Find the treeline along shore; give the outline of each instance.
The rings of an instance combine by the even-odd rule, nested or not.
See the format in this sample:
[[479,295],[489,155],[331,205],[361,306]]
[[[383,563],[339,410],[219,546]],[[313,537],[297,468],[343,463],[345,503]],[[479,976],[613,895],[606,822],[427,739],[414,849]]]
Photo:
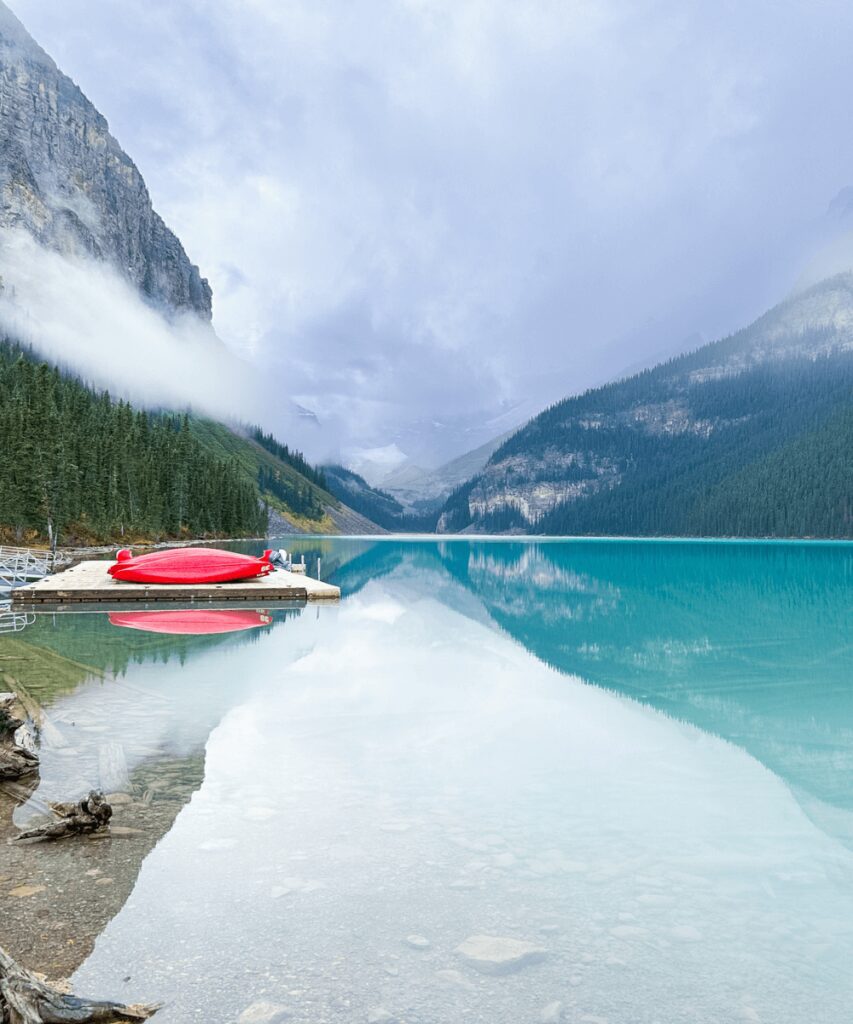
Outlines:
[[192,434],[188,416],[141,410],[35,359],[29,351],[7,340],[0,342],[0,537],[8,542],[51,542],[58,534],[65,543],[90,543],[121,538],[163,538],[261,535],[265,530],[267,515],[256,490],[234,463],[212,456]]

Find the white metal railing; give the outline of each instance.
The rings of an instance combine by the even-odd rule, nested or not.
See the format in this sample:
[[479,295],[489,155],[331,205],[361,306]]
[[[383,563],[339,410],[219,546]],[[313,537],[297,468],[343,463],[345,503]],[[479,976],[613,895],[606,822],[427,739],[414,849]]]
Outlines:
[[6,602],[0,602],[0,635],[15,633],[20,632],[28,626],[33,624],[35,620],[35,615],[31,613],[27,613],[12,609],[10,603]]
[[7,590],[30,581],[39,579],[51,573],[56,566],[68,562],[69,558],[64,553],[0,545],[0,590]]

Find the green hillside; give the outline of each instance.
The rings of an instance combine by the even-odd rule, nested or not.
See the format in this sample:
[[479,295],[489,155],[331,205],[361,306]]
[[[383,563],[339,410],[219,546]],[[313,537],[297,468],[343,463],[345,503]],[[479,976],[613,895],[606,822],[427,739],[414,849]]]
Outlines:
[[[335,532],[334,524],[327,509],[337,505],[337,498],[315,481],[321,477],[308,467],[314,479],[309,479],[291,464],[262,446],[253,436],[254,428],[239,432],[213,420],[190,417],[190,431],[206,450],[218,458],[231,461],[238,469],[243,479],[253,484],[265,503],[282,515],[298,529],[308,532]],[[290,456],[295,461],[302,456]]]

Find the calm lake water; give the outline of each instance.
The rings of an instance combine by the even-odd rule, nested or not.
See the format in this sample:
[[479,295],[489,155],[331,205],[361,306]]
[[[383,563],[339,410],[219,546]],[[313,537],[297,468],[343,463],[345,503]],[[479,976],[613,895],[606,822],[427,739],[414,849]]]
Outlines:
[[[42,930],[32,943],[79,944],[75,989],[101,997],[162,1001],[161,1024],[231,1022],[257,1002],[285,1007],[296,1024],[367,1022],[530,1024],[546,1019],[600,1024],[763,1022],[767,1024],[839,1024],[853,1004],[853,544],[305,540],[295,547],[344,591],[341,605],[282,610],[218,626],[243,630],[206,636],[161,635],[105,613],[40,615],[0,643],[0,673],[22,685],[44,709],[41,778],[32,796],[14,807],[15,824],[27,822],[43,799],[70,799],[98,784],[122,793],[116,838],[27,848],[25,861],[0,850],[0,895],[12,885],[40,890],[12,901]],[[457,951],[472,935],[497,937],[495,947],[534,954],[499,975]],[[0,945],[18,925],[6,915],[0,924]]]

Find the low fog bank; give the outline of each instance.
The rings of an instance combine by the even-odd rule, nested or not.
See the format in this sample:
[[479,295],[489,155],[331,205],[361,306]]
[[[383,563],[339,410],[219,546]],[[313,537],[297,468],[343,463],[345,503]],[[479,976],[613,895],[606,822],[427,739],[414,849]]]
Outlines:
[[249,408],[250,369],[227,352],[210,327],[193,314],[182,314],[169,319],[150,305],[108,264],[85,259],[71,258],[41,247],[25,232],[4,233],[0,242],[0,273],[4,282],[0,305],[0,326],[8,336],[30,345],[50,361],[74,371],[93,384],[145,406],[188,407],[215,416],[237,417]]
[[44,248],[23,231],[4,231],[0,236],[0,333],[31,347],[49,361],[75,373],[92,385],[147,408],[186,409],[232,423],[257,423],[291,445],[306,449],[316,458],[325,444],[316,422],[304,416],[288,396],[285,385],[237,358],[219,339],[211,327],[190,312],[168,317],[144,301],[137,291],[109,264],[85,258],[70,257]]

